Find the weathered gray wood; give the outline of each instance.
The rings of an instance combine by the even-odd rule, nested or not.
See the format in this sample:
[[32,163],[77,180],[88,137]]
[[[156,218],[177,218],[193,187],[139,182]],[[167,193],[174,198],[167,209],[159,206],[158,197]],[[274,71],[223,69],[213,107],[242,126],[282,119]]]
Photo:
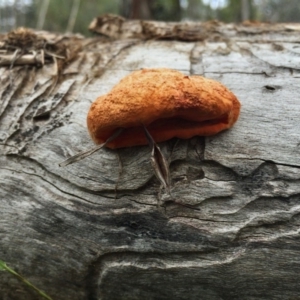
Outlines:
[[[300,295],[299,275],[300,263],[299,225],[300,201],[300,112],[299,49],[295,39],[300,30],[298,25],[218,25],[222,39],[200,38],[190,42],[171,40],[149,40],[131,39],[108,41],[101,39],[69,39],[68,47],[82,46],[75,59],[62,69],[59,77],[54,62],[39,68],[26,67],[0,68],[1,83],[0,122],[0,208],[0,258],[55,299],[246,299],[298,299]],[[172,140],[159,145],[171,163],[172,188],[170,196],[164,193],[151,168],[149,146],[114,150],[104,149],[76,164],[61,168],[57,164],[72,155],[93,146],[86,129],[86,115],[92,101],[107,91],[125,75],[137,68],[166,67],[176,69],[188,74],[198,74],[221,81],[237,95],[242,104],[241,116],[236,125],[230,130],[209,138],[196,137],[190,140]],[[34,292],[29,290],[9,274],[2,272],[0,276],[0,299],[38,299]],[[156,205],[159,201],[165,204],[161,207]],[[51,37],[57,41],[62,37]]]

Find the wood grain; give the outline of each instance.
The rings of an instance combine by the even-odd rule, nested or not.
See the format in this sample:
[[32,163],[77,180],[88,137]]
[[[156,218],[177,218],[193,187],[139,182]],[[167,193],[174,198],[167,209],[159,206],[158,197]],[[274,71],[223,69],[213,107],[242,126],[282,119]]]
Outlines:
[[[53,62],[40,68],[26,67],[0,68],[1,83],[0,90],[0,211],[0,258],[55,299],[234,299],[238,300],[277,299],[298,299],[300,294],[299,278],[300,270],[300,162],[300,118],[299,49],[295,36],[299,37],[299,26],[291,24],[259,25],[255,26],[218,24],[219,34],[226,38],[214,40],[208,37],[189,42],[181,41],[174,37],[168,40],[118,39],[113,41],[96,38],[71,41],[68,47],[81,46],[78,56],[57,73]],[[220,81],[234,92],[242,104],[240,119],[232,129],[210,138],[196,137],[190,140],[171,140],[159,146],[169,161],[172,180],[171,196],[164,193],[151,168],[149,146],[114,150],[104,149],[76,164],[61,168],[57,164],[77,152],[93,147],[86,128],[86,115],[92,101],[109,90],[130,71],[149,67],[169,67],[188,74],[200,74]],[[36,295],[7,273],[0,273],[0,299],[38,299]]]

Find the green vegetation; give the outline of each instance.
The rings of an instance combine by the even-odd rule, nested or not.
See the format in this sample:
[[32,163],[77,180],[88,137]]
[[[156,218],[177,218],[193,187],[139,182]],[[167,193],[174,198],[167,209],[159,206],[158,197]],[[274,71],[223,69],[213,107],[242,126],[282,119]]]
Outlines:
[[88,34],[88,26],[93,19],[98,16],[107,13],[119,14],[127,18],[149,19],[171,21],[189,20],[204,21],[215,19],[225,22],[241,22],[247,20],[270,22],[300,22],[300,9],[299,0],[83,0],[42,0],[19,0],[11,1],[5,0],[0,2],[0,27],[2,32],[8,31],[16,27],[23,26],[33,28],[43,29],[56,32],[64,32],[68,31],[77,32],[84,34]]
[[46,299],[51,300],[52,300],[52,298],[42,291],[40,290],[31,283],[30,282],[15,271],[12,268],[8,267],[4,261],[0,260],[0,271],[6,271],[10,273],[16,277],[29,287],[34,290],[40,295]]

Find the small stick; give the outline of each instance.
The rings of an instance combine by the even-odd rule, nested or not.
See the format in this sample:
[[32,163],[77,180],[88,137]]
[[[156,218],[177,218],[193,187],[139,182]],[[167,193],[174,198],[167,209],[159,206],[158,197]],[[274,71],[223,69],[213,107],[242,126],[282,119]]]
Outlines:
[[144,125],[143,124],[144,131],[150,147],[151,149],[151,162],[156,176],[162,184],[166,191],[170,194],[170,173],[168,163],[163,154],[158,146],[155,142],[151,135]]
[[164,207],[166,211],[166,202],[174,203],[193,210],[197,210],[199,211],[202,209],[193,207],[193,205],[185,204],[182,203],[175,200],[170,200],[166,201],[162,206],[161,191],[162,186],[168,193],[172,198],[172,196],[170,191],[171,185],[170,174],[168,162],[167,161],[157,144],[155,142],[153,138],[145,126],[143,125],[144,130],[150,147],[151,149],[151,162],[156,176],[162,184],[158,194],[158,207],[163,206],[165,206]]
[[72,164],[81,160],[91,155],[102,148],[107,144],[112,141],[120,135],[124,129],[122,128],[120,128],[105,141],[105,142],[98,146],[91,148],[93,149],[86,150],[75,155],[60,163],[59,164],[60,167],[64,167],[70,164]]
[[11,69],[13,66],[22,65],[43,65],[44,63],[44,58],[42,52],[41,52],[34,54],[18,55],[16,53],[12,54],[0,54],[0,66],[10,66]]

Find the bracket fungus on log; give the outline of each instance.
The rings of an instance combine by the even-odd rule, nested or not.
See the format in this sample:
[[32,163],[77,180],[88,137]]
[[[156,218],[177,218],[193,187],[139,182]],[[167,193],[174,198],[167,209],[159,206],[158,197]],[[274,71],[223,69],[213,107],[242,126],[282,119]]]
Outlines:
[[124,78],[107,94],[99,97],[91,106],[87,119],[87,123],[90,134],[96,144],[102,144],[119,129],[123,128],[122,133],[104,146],[111,148],[119,148],[148,144],[144,131],[143,126],[147,128],[155,142],[162,142],[175,137],[184,139],[188,139],[194,136],[210,136],[229,128],[237,121],[240,110],[240,103],[234,94],[222,84],[214,80],[205,78],[197,75],[187,76],[175,70],[162,68],[144,69],[132,72]]
[[136,71],[126,76],[107,94],[99,97],[91,106],[87,118],[88,129],[94,142],[100,145],[95,148],[76,154],[58,165],[66,166],[87,157],[105,146],[111,149],[149,144],[152,150],[152,159],[155,164],[154,170],[165,187],[169,189],[168,166],[156,143],[165,141],[175,137],[184,139],[188,139],[194,136],[210,136],[229,128],[237,121],[240,110],[240,103],[234,94],[219,82],[196,75],[188,76],[174,70],[162,68],[144,69]]

